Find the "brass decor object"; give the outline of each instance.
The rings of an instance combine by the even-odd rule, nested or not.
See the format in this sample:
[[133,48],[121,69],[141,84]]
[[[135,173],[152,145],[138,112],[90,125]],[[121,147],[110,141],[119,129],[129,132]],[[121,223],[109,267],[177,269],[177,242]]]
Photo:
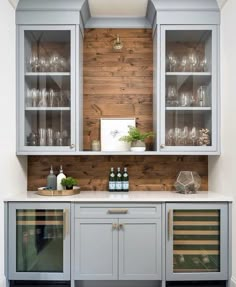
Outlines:
[[45,196],[69,196],[73,195],[80,194],[80,189],[78,188],[74,188],[76,189],[64,190],[54,190],[40,189],[36,192],[38,195]]
[[123,47],[123,44],[121,40],[120,39],[119,35],[117,35],[116,39],[113,43],[113,50],[116,51],[121,51]]
[[201,185],[201,179],[197,172],[191,171],[181,171],[179,174],[175,183],[175,187],[177,192],[187,194],[191,194],[196,193],[199,189]]

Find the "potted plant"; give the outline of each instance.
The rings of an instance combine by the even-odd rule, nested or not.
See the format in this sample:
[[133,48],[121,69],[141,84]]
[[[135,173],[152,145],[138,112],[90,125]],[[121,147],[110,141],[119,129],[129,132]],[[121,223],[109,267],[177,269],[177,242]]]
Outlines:
[[153,132],[140,133],[142,132],[137,128],[132,126],[129,126],[129,128],[128,135],[124,136],[122,136],[119,140],[130,143],[131,145],[130,151],[139,151],[141,152],[146,150],[146,146],[145,141],[147,138],[155,136]]
[[77,185],[77,180],[72,177],[66,177],[68,178],[64,178],[61,180],[61,184],[64,188],[65,187],[66,190],[70,190],[74,188],[73,187]]

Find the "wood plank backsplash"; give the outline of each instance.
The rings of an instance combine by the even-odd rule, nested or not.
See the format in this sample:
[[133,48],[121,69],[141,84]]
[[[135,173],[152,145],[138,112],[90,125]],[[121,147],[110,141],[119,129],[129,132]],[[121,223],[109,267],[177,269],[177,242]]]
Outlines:
[[[110,117],[121,118],[127,117],[136,118],[137,126],[143,131],[149,131],[153,130],[152,116],[153,112],[152,102],[153,86],[153,52],[152,29],[86,29],[84,40],[84,62],[83,66],[84,74],[84,109],[83,126],[84,133],[83,150],[91,150],[91,141],[100,138],[100,117]],[[118,33],[124,46],[121,52],[117,52],[113,51],[113,43]]]
[[201,190],[208,190],[208,156],[42,156],[28,156],[28,190],[36,190],[38,187],[46,185],[46,178],[49,173],[50,165],[53,165],[55,171],[58,172],[60,163],[61,165],[62,163],[65,174],[77,178],[82,190],[107,190],[108,182],[108,178],[110,167],[128,167],[128,170],[130,178],[130,190],[136,191],[167,191],[174,190],[174,183],[180,170],[190,170],[197,171],[201,177],[202,181]]

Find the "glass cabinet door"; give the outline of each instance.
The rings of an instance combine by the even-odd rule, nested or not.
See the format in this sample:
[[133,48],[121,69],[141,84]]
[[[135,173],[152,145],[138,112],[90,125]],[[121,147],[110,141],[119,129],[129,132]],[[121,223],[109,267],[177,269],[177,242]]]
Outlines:
[[62,210],[61,206],[56,206],[49,208],[46,207],[36,208],[29,206],[24,205],[24,206],[17,205],[11,209],[12,222],[10,223],[14,224],[14,235],[11,240],[11,252],[14,252],[10,258],[15,261],[10,263],[10,270],[13,277],[20,279],[23,275],[24,279],[33,277],[36,278],[40,273],[40,278],[45,274],[45,278],[50,280],[50,274],[54,274],[57,279],[68,276],[69,257],[68,256],[70,250],[68,245],[69,213],[69,206],[65,206]]
[[20,94],[22,118],[21,140],[20,144],[22,150],[42,150],[46,151],[67,150],[73,150],[75,143],[75,129],[74,124],[75,92],[75,85],[74,81],[75,73],[75,30],[71,27],[49,27],[45,28],[39,27],[22,27],[20,31],[20,47],[22,55],[20,66],[20,81],[21,85]]
[[161,148],[167,151],[214,151],[216,148],[216,103],[217,99],[216,84],[216,65],[217,59],[216,54],[216,31],[211,27],[187,26],[174,27],[172,26],[163,26],[161,35],[163,59],[162,60],[162,78],[161,82],[162,100],[162,123]]
[[[198,209],[196,206],[187,206],[183,208],[169,205],[167,216],[168,214],[167,255],[167,260],[168,276],[171,278],[185,277],[191,279],[199,277],[200,281],[202,276],[205,280],[210,278],[211,274],[220,274],[222,281],[224,277],[227,265],[224,252],[226,252],[227,245],[225,245],[227,240],[227,226],[223,226],[227,223],[225,216],[226,214],[224,209],[207,207]],[[224,233],[222,230],[226,228]],[[203,275],[199,276],[200,272]]]

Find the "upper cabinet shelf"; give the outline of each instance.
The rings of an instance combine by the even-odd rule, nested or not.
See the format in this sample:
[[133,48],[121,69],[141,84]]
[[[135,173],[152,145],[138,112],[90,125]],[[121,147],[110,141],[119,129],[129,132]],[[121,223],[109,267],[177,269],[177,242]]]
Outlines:
[[35,77],[40,76],[70,76],[70,73],[68,72],[27,72],[26,71],[25,76],[31,76]]

